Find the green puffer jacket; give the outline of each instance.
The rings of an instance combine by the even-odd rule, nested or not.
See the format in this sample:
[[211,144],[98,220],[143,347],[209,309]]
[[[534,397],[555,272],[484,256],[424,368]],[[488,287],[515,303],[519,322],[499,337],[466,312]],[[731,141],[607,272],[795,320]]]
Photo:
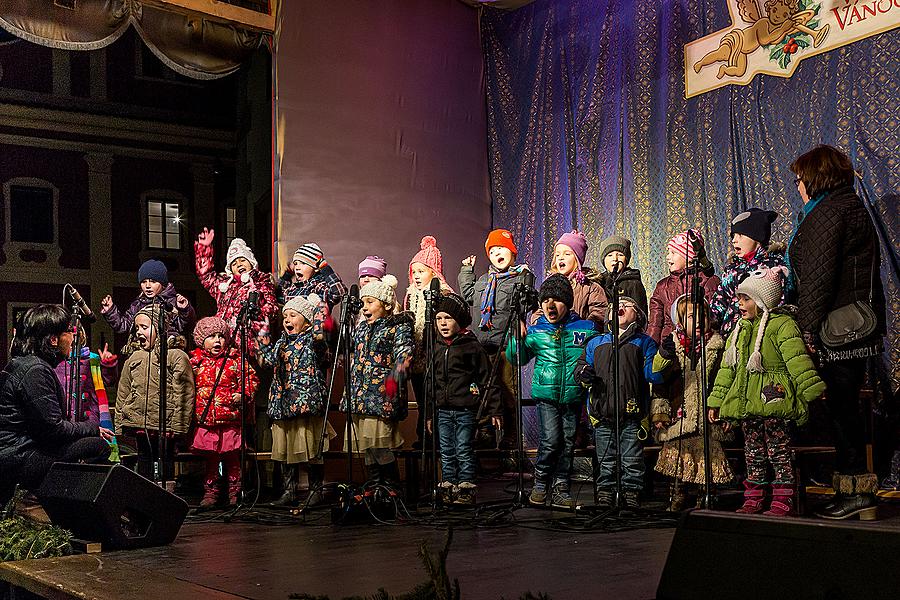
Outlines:
[[[542,315],[535,324],[528,327],[523,346],[522,365],[527,364],[532,358],[537,357],[532,380],[532,399],[541,400],[559,403],[584,402],[587,390],[574,379],[574,371],[577,361],[582,355],[587,341],[597,333],[593,321],[582,320],[576,313],[570,311],[562,323],[552,324]],[[511,339],[507,346],[506,354],[510,362],[516,364],[516,348],[515,339]]]
[[[741,319],[728,339],[724,358],[708,401],[709,408],[718,408],[720,418],[735,421],[751,417],[776,417],[804,424],[808,418],[808,403],[820,397],[825,390],[825,384],[820,378],[804,344],[796,321],[787,314],[771,313],[764,333],[760,350],[764,372],[756,373],[748,370],[747,364],[755,343],[760,317],[751,320]],[[732,344],[737,348],[737,362],[730,365],[729,355],[733,353]]]

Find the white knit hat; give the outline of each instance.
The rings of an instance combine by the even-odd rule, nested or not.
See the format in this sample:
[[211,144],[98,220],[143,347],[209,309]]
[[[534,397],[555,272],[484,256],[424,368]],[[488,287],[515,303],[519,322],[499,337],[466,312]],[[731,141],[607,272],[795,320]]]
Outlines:
[[371,297],[378,299],[387,307],[393,307],[396,302],[396,289],[399,282],[394,275],[387,274],[379,281],[371,281],[365,285],[360,291],[360,298]]
[[234,238],[229,246],[226,256],[226,264],[229,268],[234,261],[239,258],[244,258],[250,262],[253,269],[258,268],[258,263],[252,251],[247,245],[245,241],[241,238]]
[[308,322],[312,323],[314,316],[322,301],[320,297],[313,293],[306,297],[300,296],[299,295],[292,298],[286,303],[282,309],[282,314],[290,309],[295,311],[302,315]]
[[[761,320],[754,345],[754,349],[749,358],[747,365],[749,371],[757,373],[764,372],[760,350],[764,333],[769,317],[770,311],[780,304],[783,292],[783,285],[788,273],[785,266],[777,266],[772,268],[761,268],[750,274],[737,288],[737,294],[743,294],[751,298],[757,305],[762,312]],[[725,364],[733,367],[737,361],[737,351],[736,347],[737,329],[729,340],[729,347],[726,351]]]

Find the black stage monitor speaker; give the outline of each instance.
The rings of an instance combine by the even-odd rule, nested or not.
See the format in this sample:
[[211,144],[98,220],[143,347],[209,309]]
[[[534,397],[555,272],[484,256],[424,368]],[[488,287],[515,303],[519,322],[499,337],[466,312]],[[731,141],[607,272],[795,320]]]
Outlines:
[[860,525],[801,519],[738,515],[706,511],[692,511],[682,518],[675,533],[657,591],[657,600],[670,600],[714,598],[718,600],[770,598],[830,600],[859,598],[867,600],[900,598],[900,530],[879,525]]
[[186,502],[143,477],[120,465],[110,465],[55,463],[37,491],[38,498],[53,523],[71,531],[77,538],[101,542],[104,550],[141,548],[169,544],[175,539],[189,510]]

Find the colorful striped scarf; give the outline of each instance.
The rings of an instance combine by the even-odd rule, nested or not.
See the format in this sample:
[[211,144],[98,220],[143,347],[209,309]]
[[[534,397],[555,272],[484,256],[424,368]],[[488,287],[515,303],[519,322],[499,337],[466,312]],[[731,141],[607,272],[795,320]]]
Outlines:
[[492,268],[488,274],[488,282],[482,295],[480,309],[481,315],[480,328],[489,330],[493,329],[493,316],[496,312],[496,291],[500,280],[502,280],[519,275],[525,267],[524,265],[511,266],[506,272],[498,272]]
[[[112,422],[107,395],[105,389],[101,373],[100,364],[100,358],[98,354],[91,353],[89,358],[90,366],[95,392],[97,396],[100,420],[100,426],[113,431],[114,427]],[[116,438],[114,436],[111,441],[107,442],[110,447],[110,462],[115,463],[120,462],[119,451]]]

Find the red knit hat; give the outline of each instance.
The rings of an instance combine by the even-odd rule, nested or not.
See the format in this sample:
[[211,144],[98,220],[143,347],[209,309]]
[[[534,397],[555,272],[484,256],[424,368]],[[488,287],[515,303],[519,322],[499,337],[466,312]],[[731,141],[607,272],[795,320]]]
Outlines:
[[701,246],[705,245],[701,232],[695,229],[682,232],[676,235],[668,241],[667,247],[677,254],[685,257],[687,261],[692,261],[696,254],[689,238],[689,231],[695,235]]
[[516,246],[513,240],[512,235],[508,230],[502,229],[496,229],[490,232],[485,243],[485,249],[488,256],[491,247],[498,246],[509,249],[514,256],[518,254]]
[[412,267],[413,263],[420,263],[430,268],[441,281],[445,281],[442,271],[442,255],[436,244],[436,239],[432,236],[428,235],[423,237],[420,243],[420,249],[414,256],[410,262],[409,269],[409,281],[412,282],[413,278],[413,271]]

